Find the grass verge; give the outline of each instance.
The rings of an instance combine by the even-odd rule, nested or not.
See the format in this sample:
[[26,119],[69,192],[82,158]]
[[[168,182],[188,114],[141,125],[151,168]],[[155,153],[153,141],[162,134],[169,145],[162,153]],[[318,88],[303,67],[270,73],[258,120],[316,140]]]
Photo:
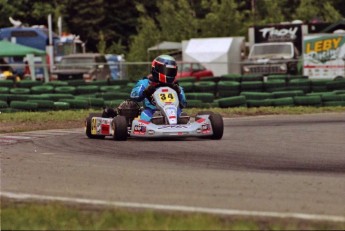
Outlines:
[[2,220],[1,225],[2,229],[7,230],[107,230],[340,230],[345,228],[343,223],[315,222],[290,219],[285,219],[251,218],[227,216],[218,216],[198,213],[166,212],[147,210],[130,210],[115,208],[83,207],[79,205],[73,205],[57,203],[40,203],[18,202],[2,198],[2,205],[1,216]]

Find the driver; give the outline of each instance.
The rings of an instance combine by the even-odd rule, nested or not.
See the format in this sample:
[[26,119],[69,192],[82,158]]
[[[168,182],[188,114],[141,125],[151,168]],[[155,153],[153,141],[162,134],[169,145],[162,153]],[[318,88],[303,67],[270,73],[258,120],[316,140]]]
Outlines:
[[180,104],[177,112],[178,116],[181,116],[182,108],[186,106],[186,99],[185,94],[182,87],[181,87],[176,83],[174,82],[177,71],[177,67],[175,59],[171,56],[167,55],[160,55],[153,60],[152,63],[151,75],[142,79],[137,82],[135,86],[132,90],[130,96],[131,99],[137,102],[143,101],[144,109],[139,118],[146,121],[150,121],[154,113],[158,109],[148,100],[159,86],[168,86],[174,89],[177,93],[179,97]]

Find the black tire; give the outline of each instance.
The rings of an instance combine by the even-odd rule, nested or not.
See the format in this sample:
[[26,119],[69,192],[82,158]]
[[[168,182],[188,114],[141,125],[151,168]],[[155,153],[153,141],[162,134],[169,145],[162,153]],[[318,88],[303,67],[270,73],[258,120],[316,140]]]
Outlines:
[[88,118],[87,116],[85,123],[86,123],[86,134],[88,138],[93,139],[104,139],[105,137],[106,136],[99,135],[95,135],[91,134],[91,123],[92,117],[98,116],[101,113],[90,113]]
[[127,140],[128,132],[127,121],[125,116],[117,116],[113,119],[112,123],[113,129],[114,130],[113,139],[119,141],[123,141]]
[[221,139],[223,135],[224,127],[223,119],[221,115],[217,113],[214,113],[210,115],[209,118],[210,119],[213,132],[213,136],[212,134],[211,139],[213,139],[217,140]]

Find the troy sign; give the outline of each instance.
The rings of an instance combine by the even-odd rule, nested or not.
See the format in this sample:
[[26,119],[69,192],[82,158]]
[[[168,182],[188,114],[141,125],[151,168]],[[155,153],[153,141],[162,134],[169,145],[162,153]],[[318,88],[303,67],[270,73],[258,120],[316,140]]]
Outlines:
[[284,37],[285,39],[287,38],[291,38],[289,39],[293,40],[297,37],[296,36],[298,29],[298,27],[295,27],[278,29],[274,27],[271,27],[267,28],[259,29],[262,34],[262,38],[265,38],[269,40],[271,38]]

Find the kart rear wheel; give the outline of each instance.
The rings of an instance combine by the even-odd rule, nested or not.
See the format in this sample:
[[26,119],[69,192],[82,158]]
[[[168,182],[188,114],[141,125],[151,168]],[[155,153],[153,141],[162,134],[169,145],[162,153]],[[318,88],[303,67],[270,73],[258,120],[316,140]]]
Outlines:
[[97,113],[91,113],[90,112],[89,117],[87,117],[85,121],[86,125],[86,134],[88,138],[93,139],[103,139],[106,137],[103,135],[95,135],[91,134],[91,127],[92,117],[98,117],[98,115],[94,115]]
[[117,116],[113,118],[112,124],[114,132],[113,137],[114,140],[123,141],[127,140],[128,132],[127,121],[125,116]]
[[211,124],[213,132],[213,136],[212,134],[211,139],[213,139],[217,140],[221,139],[223,135],[224,127],[223,119],[221,115],[217,113],[214,113],[209,116],[209,117]]

